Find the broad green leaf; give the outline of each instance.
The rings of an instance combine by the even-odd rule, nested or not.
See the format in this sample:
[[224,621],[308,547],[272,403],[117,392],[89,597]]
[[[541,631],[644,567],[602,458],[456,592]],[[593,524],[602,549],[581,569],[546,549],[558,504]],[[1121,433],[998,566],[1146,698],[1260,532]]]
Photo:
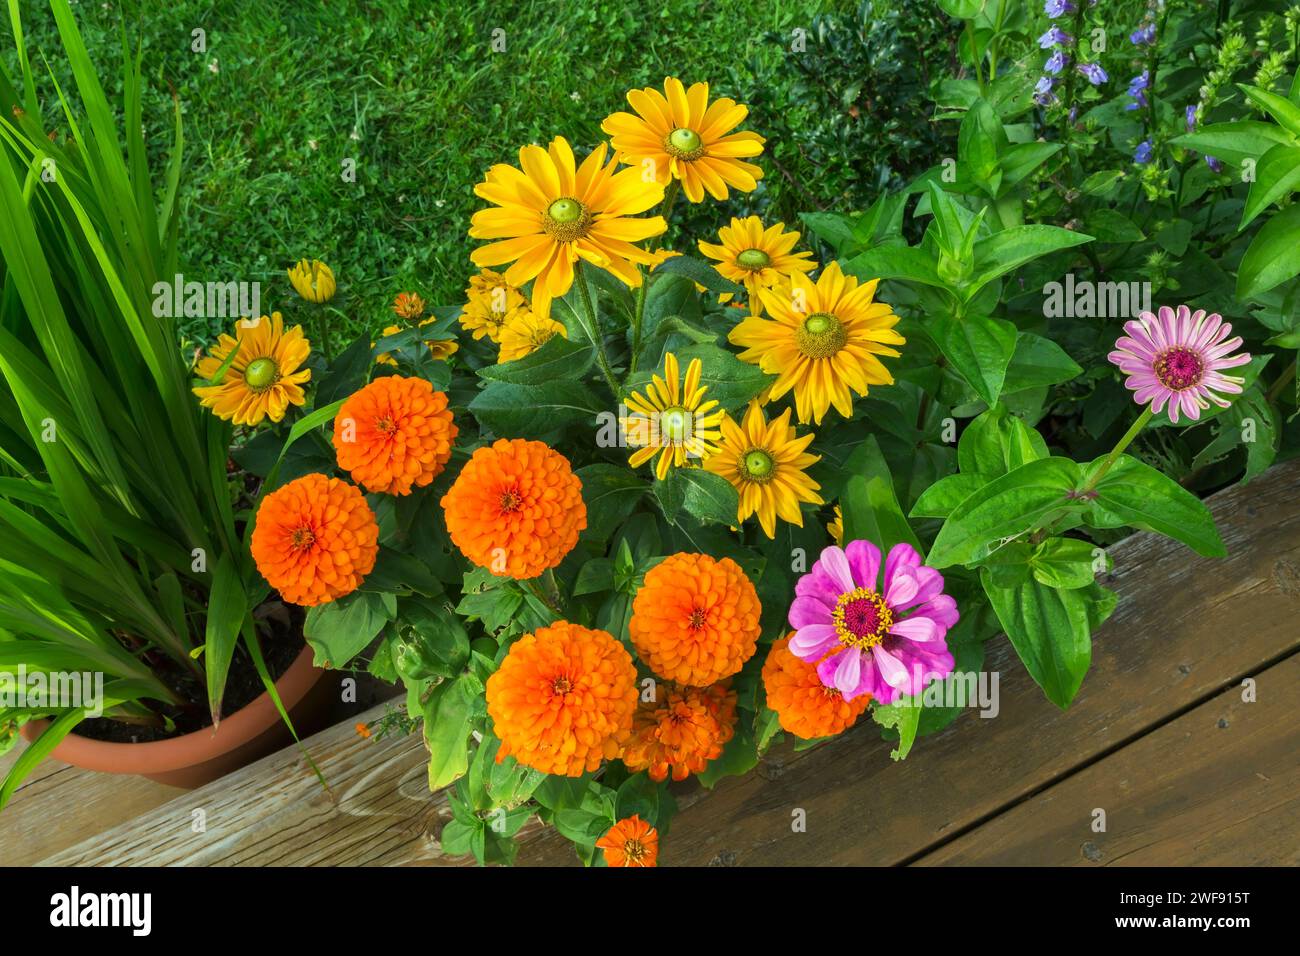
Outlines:
[[1276,144],[1296,145],[1296,137],[1277,126],[1264,122],[1247,120],[1214,124],[1193,132],[1176,137],[1172,140],[1173,144],[1213,156],[1234,166],[1242,166],[1245,160],[1259,160]]
[[874,705],[871,710],[873,720],[882,727],[895,730],[899,733],[898,746],[890,752],[891,759],[898,761],[906,758],[915,742],[923,711],[922,698],[919,694],[916,698],[900,698],[891,705]]
[[675,469],[670,477],[683,487],[681,508],[699,521],[719,523],[729,527],[738,524],[739,499],[737,490],[723,476],[698,468]]
[[886,280],[895,279],[945,289],[948,284],[938,275],[936,262],[931,253],[920,247],[890,246],[871,249],[850,258],[843,266],[844,273],[854,276],[865,282],[874,279]]
[[1015,352],[1005,374],[1002,391],[1007,394],[1069,381],[1083,373],[1083,369],[1058,345],[1050,339],[1035,334],[1021,331],[1018,335]]
[[1130,218],[1117,210],[1101,206],[1087,214],[1084,223],[1089,232],[1095,236],[1098,242],[1121,243],[1135,243],[1145,239],[1144,233]]
[[1006,371],[1015,351],[1018,332],[1013,324],[1005,320],[976,315],[959,319],[946,315],[931,317],[925,327],[953,369],[963,377],[979,397],[988,405],[995,405],[1002,389]]
[[933,545],[926,563],[937,569],[981,559],[1002,541],[1030,530],[1050,516],[1081,510],[1083,506],[1073,496],[1080,479],[1080,467],[1068,458],[1051,457],[1030,462],[988,484],[965,500],[948,517]]
[[583,342],[574,342],[557,334],[535,351],[519,359],[501,364],[486,366],[478,370],[478,375],[483,379],[527,386],[542,386],[559,379],[580,379],[591,367],[594,361],[594,351],[591,345]]
[[1002,406],[998,405],[984,412],[970,423],[963,432],[958,444],[958,463],[962,472],[983,475],[989,480],[1005,474],[1031,461],[1048,457],[1048,449],[1040,434]]
[[1093,583],[1095,578],[1094,564],[1097,548],[1092,543],[1075,538],[1051,537],[1041,543],[1030,558],[1029,565],[1034,579],[1046,587],[1068,589],[1085,587]]
[[1267,151],[1258,163],[1255,174],[1255,180],[1251,185],[1238,230],[1243,229],[1271,204],[1283,199],[1300,188],[1300,145],[1288,145],[1278,144]]
[[304,635],[314,652],[314,662],[318,667],[343,668],[377,636],[387,622],[392,619],[395,602],[390,601],[391,596],[359,591],[342,598],[308,609],[304,627]]
[[1284,97],[1270,91],[1246,84],[1236,84],[1258,108],[1266,112],[1284,128],[1294,136],[1300,136],[1300,107]]
[[920,550],[921,546],[898,502],[891,473],[874,435],[868,437],[845,461],[844,470],[850,475],[840,499],[843,517],[844,543],[859,540],[870,541],[886,553],[897,543],[907,543]]
[[471,714],[471,701],[475,694],[466,679],[443,681],[434,688],[423,705],[424,728],[423,732],[425,744],[429,752],[428,785],[432,792],[451,784],[468,770],[468,737],[472,727]]
[[1255,298],[1300,273],[1300,203],[1289,207],[1272,217],[1260,230],[1251,242],[1239,266],[1236,294],[1240,300]]
[[988,570],[980,572],[984,589],[1009,639],[1031,676],[1052,702],[1062,709],[1066,709],[1075,696],[1091,663],[1091,631],[1088,606],[1089,598],[1086,589],[1058,590],[1030,580],[1014,588],[1003,588],[992,583]]
[[[1128,455],[1121,455],[1096,485],[1087,516],[1095,528],[1130,526],[1158,532],[1185,543],[1199,554],[1220,558],[1227,553],[1210,513],[1202,501],[1175,481],[1154,468]],[[1093,472],[1104,459],[1099,459],[1088,466],[1089,473]]]
[[596,541],[606,541],[622,521],[626,519],[650,487],[650,483],[624,465],[596,463],[575,470],[575,474],[581,482],[583,499],[587,509],[587,527],[584,535]]
[[928,487],[919,497],[909,513],[911,517],[928,517],[945,518],[964,501],[992,480],[994,476],[963,472],[963,473],[946,476]]
[[598,414],[613,412],[585,384],[576,381],[554,380],[542,385],[532,386],[496,381],[490,382],[468,406],[481,425],[498,437],[517,437],[534,438],[554,433],[568,425],[579,423],[595,424]]
[[1003,230],[975,243],[975,278],[967,295],[968,300],[982,287],[996,278],[1010,272],[1035,259],[1092,241],[1092,236],[1049,225],[1022,225]]

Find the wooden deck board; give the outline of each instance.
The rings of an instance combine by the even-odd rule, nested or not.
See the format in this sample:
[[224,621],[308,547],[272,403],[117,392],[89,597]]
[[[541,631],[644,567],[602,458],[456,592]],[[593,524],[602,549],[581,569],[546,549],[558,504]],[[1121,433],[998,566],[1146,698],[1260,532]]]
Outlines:
[[[1257,675],[1254,702],[1243,699],[1243,687],[1235,686],[1157,730],[919,860],[922,865],[982,864],[1015,865],[1032,856],[1035,862],[1051,865],[1123,865],[1174,866],[1188,864],[1279,866],[1300,864],[1300,711],[1300,656],[1293,656]],[[1092,832],[1097,809],[1104,811],[1105,832]]]
[[[687,790],[662,849],[665,864],[896,864],[938,859],[944,847],[969,847],[966,863],[998,860],[996,849],[970,836],[1080,778],[1091,779],[1105,768],[1124,771],[1117,758],[1211,705],[1244,677],[1272,673],[1300,648],[1300,509],[1296,502],[1300,462],[1290,462],[1210,500],[1230,555],[1222,560],[1199,559],[1180,544],[1153,535],[1137,534],[1109,549],[1116,566],[1109,584],[1121,594],[1119,610],[1095,637],[1093,667],[1073,707],[1063,714],[1043,698],[1002,637],[990,643],[986,668],[1000,673],[1000,714],[986,721],[967,713],[943,733],[922,740],[904,763],[893,763],[873,724],[865,723],[824,746],[798,754],[780,746],[749,776],[724,780],[714,791]],[[426,793],[420,739],[361,741],[347,724],[315,736],[308,744],[334,789],[334,799],[323,793],[292,748],[114,827],[45,857],[48,863],[253,864],[444,864],[435,837],[447,814],[444,797]],[[571,850],[554,832],[532,826],[520,856],[520,863],[572,862]],[[1249,754],[1250,738],[1210,735],[1203,760],[1244,761]],[[1018,843],[1016,863],[1050,862],[1060,858],[1059,835],[1044,832],[1040,840]],[[1276,839],[1273,813],[1233,824],[1241,840]],[[1227,846],[1212,840],[1187,845],[1188,863],[1226,860]],[[205,809],[208,832],[190,833],[191,811]],[[792,832],[792,812],[805,812],[808,832]],[[1220,776],[1218,786],[1241,788],[1244,778]]]

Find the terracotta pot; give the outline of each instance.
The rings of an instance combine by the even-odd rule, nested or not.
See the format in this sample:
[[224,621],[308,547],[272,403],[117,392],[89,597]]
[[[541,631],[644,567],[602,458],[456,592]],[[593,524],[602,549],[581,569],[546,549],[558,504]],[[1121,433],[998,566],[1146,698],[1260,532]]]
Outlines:
[[[79,768],[101,772],[139,775],[161,783],[188,789],[196,788],[292,743],[293,738],[268,694],[264,692],[247,706],[223,718],[216,731],[211,727],[170,739],[140,743],[105,742],[70,733],[52,752],[50,756]],[[275,685],[301,739],[318,727],[330,704],[332,684],[324,679],[326,672],[314,666],[312,650],[305,647]],[[30,742],[44,730],[47,721],[32,721],[21,729]]]

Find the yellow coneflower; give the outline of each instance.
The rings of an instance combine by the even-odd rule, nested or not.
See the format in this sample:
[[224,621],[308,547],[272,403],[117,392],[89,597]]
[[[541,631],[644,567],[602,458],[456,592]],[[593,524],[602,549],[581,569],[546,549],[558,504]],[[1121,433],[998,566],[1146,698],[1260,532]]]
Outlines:
[[639,286],[642,280],[636,264],[650,264],[651,256],[634,244],[666,230],[664,217],[631,218],[663,200],[663,186],[645,179],[637,168],[615,172],[616,160],[606,163],[607,147],[601,143],[578,167],[569,143],[562,137],[555,137],[547,150],[532,144],[519,150],[519,168],[503,164],[493,165],[474,193],[497,206],[474,213],[469,234],[473,238],[496,240],[471,252],[471,260],[480,267],[513,263],[505,273],[506,280],[517,287],[533,279],[532,310],[549,319],[552,299],[567,294],[574,280],[574,269],[580,258],[610,272],[631,287]]
[[833,517],[826,527],[828,533],[832,538],[836,545],[842,546],[843,542],[843,517],[841,505],[835,504],[833,511]]
[[[459,344],[455,338],[425,340],[425,344],[429,349],[433,360],[445,360],[459,349]],[[376,364],[383,364],[391,366],[397,366],[398,362],[390,353],[384,352],[375,357]],[[393,325],[384,328],[381,334],[381,339],[403,332],[403,326]],[[422,328],[433,323],[435,319],[428,319],[418,324]],[[372,349],[378,344],[372,341]]]
[[310,369],[300,369],[312,349],[299,325],[285,331],[281,314],[275,311],[270,317],[262,316],[255,320],[242,319],[236,323],[235,336],[223,334],[197,366],[197,374],[208,381],[214,377],[234,349],[238,351],[218,383],[193,388],[194,394],[221,419],[230,420],[237,425],[256,425],[268,417],[274,422],[281,421],[289,405],[305,405],[305,396],[302,387],[311,377]]
[[635,113],[617,112],[601,123],[620,159],[640,172],[648,170],[665,186],[673,178],[681,181],[684,193],[693,204],[703,201],[705,190],[717,200],[726,200],[729,186],[741,192],[753,191],[763,174],[759,167],[741,158],[761,155],[764,138],[753,132],[730,132],[747,117],[748,108],[724,97],[709,103],[707,83],[695,83],[687,90],[678,78],[665,78],[663,93],[652,87],[627,92],[627,99]]
[[703,400],[708,388],[700,385],[703,363],[697,358],[692,360],[687,370],[684,382],[680,381],[678,360],[672,352],[665,355],[664,376],[654,375],[644,395],[635,391],[625,402],[629,413],[624,420],[624,432],[628,445],[637,449],[630,457],[629,463],[634,469],[659,454],[655,472],[660,481],[666,478],[671,468],[684,466],[689,459],[703,460],[718,451],[717,442],[721,436],[719,427],[726,413],[715,400]]
[[502,327],[500,334],[500,347],[498,364],[519,359],[535,351],[556,335],[567,338],[567,330],[562,324],[551,319],[542,317],[530,311],[526,311],[513,318]]
[[479,274],[470,278],[470,286],[466,290],[467,301],[459,320],[462,326],[473,334],[475,341],[486,337],[494,343],[499,343],[501,330],[506,323],[528,312],[530,308],[528,300],[520,290],[506,282],[505,277],[492,270],[482,269]]
[[837,262],[828,265],[814,284],[805,274],[791,274],[789,288],[759,289],[759,295],[771,318],[748,317],[731,330],[729,341],[746,349],[738,357],[761,367],[765,372],[778,374],[768,397],[774,401],[793,390],[799,422],[820,422],[832,405],[845,419],[852,416],[852,392],[865,396],[870,385],[891,384],[894,378],[876,356],[899,356],[894,346],[905,344],[905,339],[893,329],[899,320],[888,304],[872,301],[878,279],[859,285],[857,278],[843,275]]
[[294,288],[303,299],[318,304],[330,300],[336,292],[336,283],[334,275],[329,266],[318,260],[303,260],[287,270],[288,276]]
[[761,220],[756,215],[743,219],[733,218],[729,226],[719,229],[720,245],[700,241],[697,245],[703,254],[717,261],[715,268],[724,278],[746,286],[753,314],[762,314],[762,304],[756,292],[761,288],[771,288],[783,278],[795,273],[807,273],[817,268],[809,252],[791,253],[800,236],[798,232],[786,232],[784,223],[779,222],[765,229]]
[[764,533],[774,539],[777,518],[802,527],[800,503],[823,504],[821,497],[816,493],[820,486],[804,472],[821,458],[805,451],[815,436],[811,432],[799,438],[790,423],[791,411],[788,407],[781,416],[769,423],[757,402],[751,402],[740,426],[729,415],[722,421],[720,451],[705,461],[704,468],[727,479],[739,492],[738,525],[756,513]]

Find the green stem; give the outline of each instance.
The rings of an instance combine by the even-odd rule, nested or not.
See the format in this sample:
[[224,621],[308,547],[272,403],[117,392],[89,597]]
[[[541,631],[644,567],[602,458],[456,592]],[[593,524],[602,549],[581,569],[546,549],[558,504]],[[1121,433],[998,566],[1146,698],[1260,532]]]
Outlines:
[[315,325],[317,340],[317,349],[328,365],[331,359],[328,336],[328,325],[323,308],[317,307],[315,318]]
[[973,19],[968,19],[966,22],[966,32],[972,58],[977,84],[982,96],[985,91],[985,84],[981,67],[981,58],[978,52]]
[[564,612],[555,600],[545,593],[545,589],[537,583],[539,579],[519,580],[520,585],[558,616],[563,618]]
[[1296,376],[1297,370],[1297,360],[1293,359],[1289,366],[1285,369],[1269,389],[1266,395],[1266,400],[1270,403],[1274,403],[1287,383]]
[[1083,495],[1093,491],[1124,451],[1154,416],[1152,409],[1148,406],[1121,438],[1103,462],[1101,466],[1090,479],[1082,491]]
[[621,399],[622,393],[609,361],[599,329],[599,325],[585,273],[584,264],[580,259],[575,265],[575,276],[579,290],[579,296],[586,315],[579,318],[584,324],[584,328],[594,347],[598,364],[616,400]]

